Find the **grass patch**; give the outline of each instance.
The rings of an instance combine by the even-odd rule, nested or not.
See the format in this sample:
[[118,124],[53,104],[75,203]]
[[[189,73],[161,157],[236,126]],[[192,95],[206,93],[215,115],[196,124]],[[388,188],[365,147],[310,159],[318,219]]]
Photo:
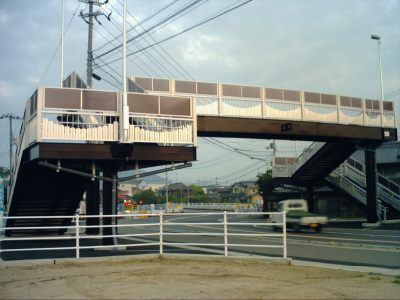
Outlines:
[[370,277],[371,280],[380,280],[382,279],[378,276],[374,276],[376,277]]
[[400,284],[400,279],[396,279],[391,282],[395,284]]
[[364,278],[364,274],[358,274],[360,275],[356,275],[355,278]]
[[395,276],[395,280],[391,281],[391,282],[396,284],[400,284],[400,276]]

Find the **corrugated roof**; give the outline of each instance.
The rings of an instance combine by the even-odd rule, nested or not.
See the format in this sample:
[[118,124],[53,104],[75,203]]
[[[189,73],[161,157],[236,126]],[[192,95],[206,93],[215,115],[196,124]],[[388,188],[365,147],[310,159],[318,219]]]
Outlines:
[[[400,163],[400,141],[395,141],[397,142],[388,142],[383,144],[383,145],[376,149],[376,163],[379,164],[385,164]],[[363,150],[357,150],[351,157],[356,160],[364,164],[365,164],[365,154]]]

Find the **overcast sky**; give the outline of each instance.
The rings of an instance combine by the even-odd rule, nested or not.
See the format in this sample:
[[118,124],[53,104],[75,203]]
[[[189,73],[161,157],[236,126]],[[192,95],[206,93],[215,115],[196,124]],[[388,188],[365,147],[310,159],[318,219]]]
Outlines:
[[[128,74],[132,75],[182,79],[254,85],[320,92],[376,99],[380,99],[380,79],[377,41],[370,38],[372,33],[381,36],[383,78],[385,95],[396,103],[396,111],[400,110],[400,0],[321,1],[313,0],[281,1],[255,0],[227,14],[163,43],[161,47],[153,47],[149,51],[130,56],[131,60],[128,64]],[[0,0],[0,115],[10,113],[22,117],[26,101],[39,85],[60,86],[60,50],[56,51],[60,42],[61,28],[61,0]],[[253,177],[260,171],[265,171],[265,164],[261,159],[268,159],[272,151],[264,149],[272,141],[236,140],[219,140],[256,158],[252,159],[240,154],[224,151],[200,139],[198,153],[199,162],[190,170],[180,171],[172,176],[173,181],[198,182],[202,180],[238,181]],[[64,61],[64,77],[74,70],[85,79],[87,52],[87,24],[78,16],[80,11],[87,12],[86,5],[75,0],[65,0],[65,29],[72,20],[65,36]],[[203,0],[191,11],[156,32],[138,44],[129,46],[128,52],[137,50],[173,35],[213,15],[230,5],[235,6],[246,0]],[[192,2],[185,0],[176,1],[170,0],[128,0],[128,7],[130,24],[135,24],[132,16],[139,21],[143,21],[167,5],[171,6],[145,22],[142,26],[147,29],[168,15]],[[102,25],[95,23],[94,40],[95,57],[113,47],[110,42],[120,34],[122,0],[111,0],[103,12],[112,12],[110,23],[103,15],[98,18]],[[116,90],[121,84],[122,65],[119,61],[94,72],[112,83],[94,81],[93,89]],[[0,166],[8,166],[9,132],[8,118],[0,121]],[[278,156],[294,155],[294,142],[278,142]],[[122,57],[117,50],[114,55],[103,57],[106,62]],[[299,144],[299,149],[308,144],[303,142]],[[118,45],[122,39],[117,39],[113,44]],[[137,31],[143,31],[143,27],[137,27]],[[169,58],[164,50],[174,59]]]

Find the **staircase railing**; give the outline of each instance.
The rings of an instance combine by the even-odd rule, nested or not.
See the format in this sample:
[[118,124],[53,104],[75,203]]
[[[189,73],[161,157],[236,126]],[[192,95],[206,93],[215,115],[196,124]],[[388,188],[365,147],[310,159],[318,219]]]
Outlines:
[[309,147],[305,149],[299,157],[290,164],[286,165],[274,165],[272,169],[273,178],[274,177],[290,177],[301,167],[313,156],[326,144],[323,142],[313,142]]
[[[359,200],[366,205],[366,192],[365,188],[366,184],[365,174],[361,171],[357,168],[363,169],[364,171],[365,168],[363,164],[355,160],[351,159],[349,164],[348,160],[344,163],[327,177],[330,181],[336,184],[337,186],[350,193]],[[377,173],[379,179],[377,185],[377,198],[390,205],[394,208],[400,211],[400,195],[396,192],[396,188],[399,186],[383,176],[381,174]],[[391,182],[391,190],[379,182]],[[358,167],[358,168],[355,167],[350,164],[352,162],[356,162]]]
[[350,194],[362,203],[366,205],[367,201],[366,202],[367,197],[366,190],[358,185],[335,170],[325,178],[343,190]]

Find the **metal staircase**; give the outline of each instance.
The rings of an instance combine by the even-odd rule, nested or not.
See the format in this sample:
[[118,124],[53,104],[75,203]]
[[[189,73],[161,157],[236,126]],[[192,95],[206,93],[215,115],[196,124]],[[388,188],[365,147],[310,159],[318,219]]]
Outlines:
[[[325,178],[327,182],[331,187],[333,185],[339,188],[352,197],[358,200],[364,207],[367,203],[366,192],[366,185],[365,166],[361,163],[351,158],[350,158]],[[389,206],[389,210],[395,210],[400,213],[400,186],[396,184],[389,179],[383,176],[377,172],[377,196],[379,201],[378,210],[384,214],[387,210],[387,206]]]
[[[356,145],[351,143],[325,143],[315,142],[308,147],[295,161],[288,165],[277,165],[273,166],[273,175],[275,183],[280,184],[292,184],[306,187],[315,185],[323,181],[333,189],[341,193],[346,197],[352,200],[357,205],[365,209],[367,205],[367,198],[366,183],[365,166],[361,163],[351,158],[345,159],[349,156],[356,150]],[[398,216],[400,212],[400,186],[393,182],[389,179],[376,172],[377,179],[378,215],[385,219],[389,213]]]
[[329,143],[316,142],[312,144],[294,161],[289,165],[277,165],[273,166],[273,176],[276,184],[289,184],[307,187],[316,185],[323,181],[325,177],[329,175],[334,170],[347,158],[356,150],[357,144],[355,141],[345,141],[341,142],[327,142]]

